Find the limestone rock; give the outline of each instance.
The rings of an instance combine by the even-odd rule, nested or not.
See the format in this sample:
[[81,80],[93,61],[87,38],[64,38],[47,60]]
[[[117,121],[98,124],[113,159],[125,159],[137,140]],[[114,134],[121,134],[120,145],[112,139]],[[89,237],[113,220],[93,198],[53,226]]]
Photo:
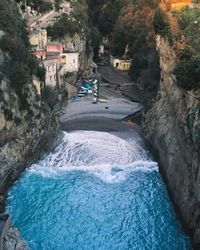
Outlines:
[[19,231],[15,228],[10,228],[10,229],[7,235],[4,240],[4,246],[3,250],[27,250],[29,249],[26,243],[21,237]]
[[[165,39],[158,36],[157,39],[157,50],[160,58],[161,76],[160,87],[159,94],[152,108],[144,116],[144,120],[143,124],[144,132],[146,138],[159,158],[161,170],[167,183],[169,191],[175,204],[178,209],[183,220],[189,229],[194,232],[196,229],[200,228],[200,186],[200,108],[199,104],[200,90],[196,91],[186,91],[177,86],[175,77],[172,73],[176,60],[176,55]],[[199,232],[195,237],[195,238],[199,237]]]

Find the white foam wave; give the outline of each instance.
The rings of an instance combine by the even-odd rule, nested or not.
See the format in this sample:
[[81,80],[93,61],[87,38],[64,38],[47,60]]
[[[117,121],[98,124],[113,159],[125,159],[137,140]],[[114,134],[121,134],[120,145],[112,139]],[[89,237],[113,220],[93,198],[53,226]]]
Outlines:
[[45,177],[55,177],[67,171],[82,171],[91,173],[97,176],[106,182],[113,182],[124,181],[132,171],[158,171],[157,163],[151,161],[148,157],[146,151],[134,142],[129,142],[123,139],[109,133],[90,131],[77,131],[70,133],[64,133],[63,139],[54,151],[43,160],[34,165],[29,169],[30,173],[40,174]]
[[43,166],[36,164],[32,165],[32,166],[29,170],[30,173],[32,173],[41,175],[46,178],[56,178],[60,176],[64,173],[70,171],[79,171],[91,173],[100,178],[104,181],[108,183],[124,181],[126,180],[127,176],[129,176],[131,172],[136,171],[149,172],[154,171],[158,172],[158,166],[156,162],[142,161],[137,161],[130,164],[125,165],[121,166],[104,165],[82,166],[75,166],[67,167],[69,166],[64,166],[61,168],[56,167],[54,168],[47,168]]

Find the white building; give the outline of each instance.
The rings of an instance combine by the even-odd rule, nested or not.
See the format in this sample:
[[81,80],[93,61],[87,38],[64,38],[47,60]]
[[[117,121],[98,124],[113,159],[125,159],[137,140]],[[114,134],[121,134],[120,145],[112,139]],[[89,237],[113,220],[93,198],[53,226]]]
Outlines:
[[128,71],[130,69],[131,65],[131,60],[125,59],[114,58],[113,56],[110,56],[110,62],[113,67],[119,70],[124,71]]
[[79,53],[77,52],[69,52],[65,53],[61,53],[60,56],[60,62],[62,66],[63,64],[63,70],[66,72],[78,72],[79,68]]
[[45,60],[43,61],[46,72],[45,83],[48,85],[54,85],[54,87],[57,83],[58,77],[63,75],[68,72],[78,72],[79,68],[79,53],[74,52],[74,53],[69,52],[67,53],[60,53],[59,56],[49,57]]

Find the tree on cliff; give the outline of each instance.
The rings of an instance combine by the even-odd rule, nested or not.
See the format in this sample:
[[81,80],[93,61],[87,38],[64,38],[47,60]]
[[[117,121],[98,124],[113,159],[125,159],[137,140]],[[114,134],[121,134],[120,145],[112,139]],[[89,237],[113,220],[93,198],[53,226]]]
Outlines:
[[195,59],[180,61],[182,62],[177,63],[173,71],[173,72],[175,75],[177,80],[177,84],[181,87],[185,89],[189,90],[197,88],[200,88],[200,56],[198,56],[194,58]]
[[153,26],[156,33],[157,34],[161,35],[162,37],[166,37],[170,43],[171,45],[172,41],[172,36],[170,30],[170,26],[168,21],[167,18],[162,10],[158,7],[155,12],[153,22]]

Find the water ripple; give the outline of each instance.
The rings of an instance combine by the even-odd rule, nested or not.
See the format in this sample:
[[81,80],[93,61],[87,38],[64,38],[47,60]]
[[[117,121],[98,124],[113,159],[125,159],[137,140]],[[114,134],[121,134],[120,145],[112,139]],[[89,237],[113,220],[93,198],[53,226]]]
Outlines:
[[146,151],[134,141],[128,141],[111,134],[91,131],[77,131],[69,134],[65,133],[62,141],[56,149],[42,161],[38,162],[28,169],[10,190],[7,210],[12,214],[15,225],[20,229],[23,236],[27,241],[31,250],[80,250],[126,250],[130,249],[141,250],[145,249],[158,250],[185,250],[190,249],[190,240],[182,231],[180,225],[177,220],[174,211],[159,173],[157,164],[150,159]]

